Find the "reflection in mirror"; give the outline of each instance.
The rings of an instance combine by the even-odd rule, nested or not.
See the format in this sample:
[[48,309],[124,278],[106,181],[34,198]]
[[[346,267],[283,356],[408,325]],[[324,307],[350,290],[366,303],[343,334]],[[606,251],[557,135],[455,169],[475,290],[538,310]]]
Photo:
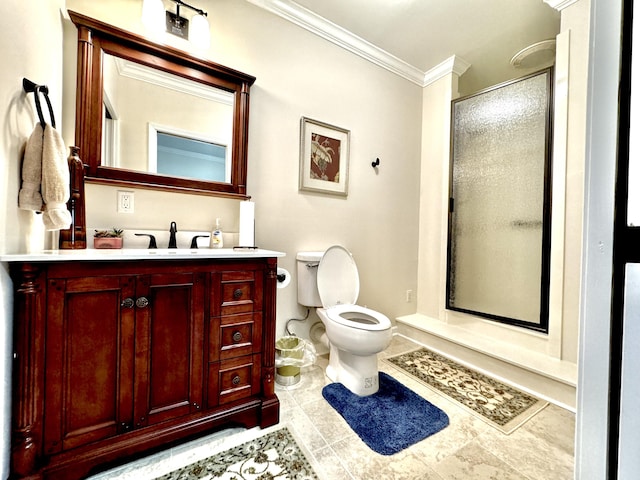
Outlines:
[[164,132],[158,126],[150,125],[149,130],[149,171],[162,174],[183,177],[188,177],[219,182],[229,182],[230,176],[228,149],[226,145],[221,145],[211,141]]
[[145,38],[70,11],[69,15],[78,29],[78,69],[76,111],[76,142],[87,165],[87,181],[240,198],[246,198],[249,91],[255,77],[197,57],[169,46],[156,44]]
[[[110,55],[103,55],[103,101],[105,105],[104,125],[111,124],[109,129],[113,134],[103,131],[103,164],[132,170],[230,183],[230,171],[234,99],[232,93],[204,86],[195,82]],[[172,145],[167,145],[168,138],[183,139],[180,146],[175,139]],[[202,156],[205,143],[212,152]],[[172,136],[158,137],[158,130]],[[220,162],[221,157],[223,164],[213,167],[212,162]],[[161,153],[162,162],[157,161]],[[223,148],[222,158],[219,152]]]

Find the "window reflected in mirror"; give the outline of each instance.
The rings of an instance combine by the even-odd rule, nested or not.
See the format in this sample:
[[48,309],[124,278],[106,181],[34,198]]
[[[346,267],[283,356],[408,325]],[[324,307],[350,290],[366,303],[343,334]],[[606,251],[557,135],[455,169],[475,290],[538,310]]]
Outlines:
[[220,182],[230,182],[230,162],[227,146],[218,144],[210,141],[167,133],[150,126],[149,133],[149,171],[160,174]]

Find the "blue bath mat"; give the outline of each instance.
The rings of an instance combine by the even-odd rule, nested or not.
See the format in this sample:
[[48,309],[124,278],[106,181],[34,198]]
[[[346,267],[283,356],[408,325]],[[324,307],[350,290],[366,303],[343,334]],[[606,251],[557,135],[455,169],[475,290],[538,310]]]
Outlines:
[[385,373],[379,372],[379,391],[373,395],[361,397],[351,392],[341,384],[333,383],[324,387],[322,391],[323,396],[334,409],[340,413],[350,426],[371,449],[383,455],[392,455],[424,439],[446,427],[449,423],[449,417],[441,410]]

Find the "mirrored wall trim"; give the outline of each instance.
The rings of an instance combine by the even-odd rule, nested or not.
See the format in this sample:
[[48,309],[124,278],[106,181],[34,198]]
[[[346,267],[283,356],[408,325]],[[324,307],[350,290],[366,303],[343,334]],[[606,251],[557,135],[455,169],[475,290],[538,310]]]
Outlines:
[[[248,131],[249,117],[249,94],[251,85],[255,82],[255,77],[209,61],[191,56],[187,53],[169,46],[156,44],[145,38],[69,10],[69,15],[78,30],[77,84],[76,105],[76,143],[80,146],[81,155],[88,167],[86,178],[88,182],[131,185],[135,187],[239,198],[249,198],[246,194]],[[232,127],[231,183],[212,182],[194,179],[165,176],[105,166],[101,165],[102,151],[103,81],[102,70],[103,53],[107,53],[219,89],[232,92],[234,96]]]

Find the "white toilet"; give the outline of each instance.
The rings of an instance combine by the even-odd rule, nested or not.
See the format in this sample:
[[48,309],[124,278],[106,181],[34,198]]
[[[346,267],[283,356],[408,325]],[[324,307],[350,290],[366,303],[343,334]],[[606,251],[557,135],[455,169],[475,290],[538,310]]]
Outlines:
[[357,267],[351,253],[342,246],[335,245],[323,252],[301,252],[297,253],[298,303],[310,307],[322,307],[315,310],[325,327],[330,349],[329,365],[325,373],[332,381],[341,383],[352,392],[362,397],[378,392],[378,375],[377,354],[388,346],[392,337],[391,322],[384,314],[355,304],[359,293],[359,277]]

